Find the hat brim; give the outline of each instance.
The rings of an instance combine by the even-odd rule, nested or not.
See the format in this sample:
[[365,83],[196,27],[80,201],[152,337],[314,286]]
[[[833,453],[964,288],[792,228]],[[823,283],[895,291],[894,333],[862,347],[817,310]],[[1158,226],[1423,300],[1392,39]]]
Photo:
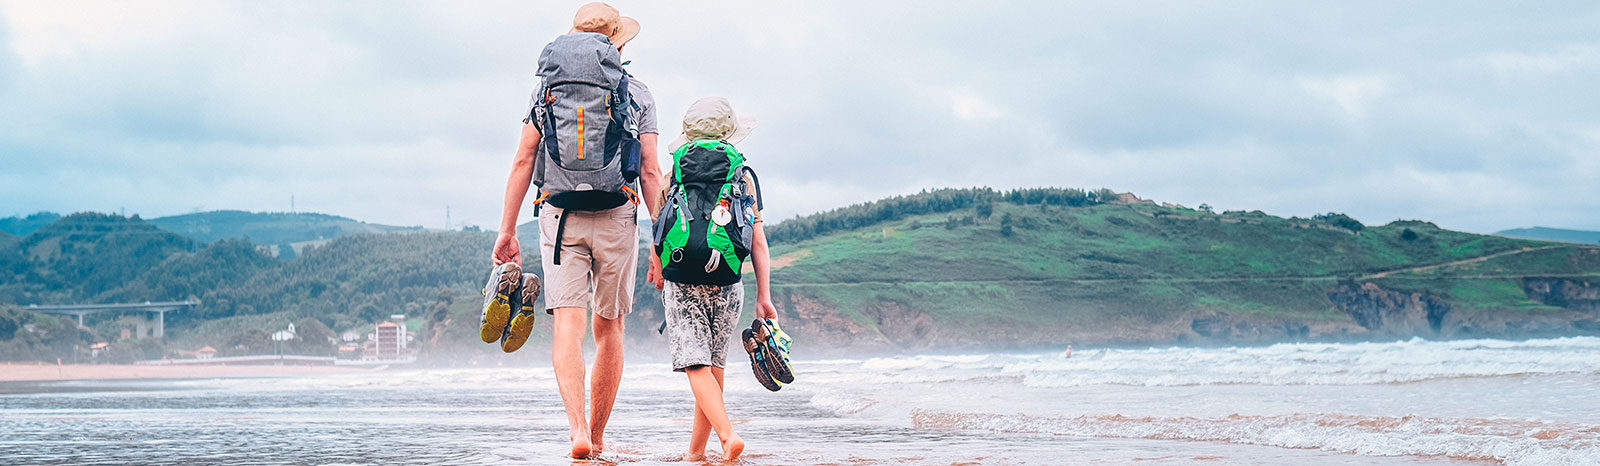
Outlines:
[[639,34],[641,27],[639,22],[632,17],[622,16],[617,33],[610,38],[614,46],[620,49]]
[[[638,21],[630,17],[623,16],[615,33],[606,37],[613,46],[620,49],[639,34],[641,27]],[[569,29],[568,34],[583,32],[590,32],[574,27]]]
[[[758,119],[752,116],[739,114],[734,117],[738,120],[734,132],[726,137],[721,139],[731,144],[737,145],[755,129],[759,124]],[[670,144],[670,150],[675,150],[680,147],[689,142],[689,137],[681,131]]]

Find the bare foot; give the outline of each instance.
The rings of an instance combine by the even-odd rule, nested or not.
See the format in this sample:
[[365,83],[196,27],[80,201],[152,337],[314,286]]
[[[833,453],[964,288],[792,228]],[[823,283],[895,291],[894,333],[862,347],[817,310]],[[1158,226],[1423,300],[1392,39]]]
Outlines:
[[576,459],[585,459],[590,457],[592,452],[590,442],[585,436],[579,436],[575,434],[571,436],[572,445],[570,452],[570,457]]
[[706,458],[703,452],[698,453],[689,453],[684,455],[681,459],[681,461],[690,462],[704,462]]
[[722,445],[725,459],[724,461],[736,461],[741,455],[745,445],[740,436],[736,434],[732,434],[730,438],[722,441]]
[[590,436],[590,440],[591,450],[591,454],[597,456],[603,452],[604,448],[603,434],[598,433]]

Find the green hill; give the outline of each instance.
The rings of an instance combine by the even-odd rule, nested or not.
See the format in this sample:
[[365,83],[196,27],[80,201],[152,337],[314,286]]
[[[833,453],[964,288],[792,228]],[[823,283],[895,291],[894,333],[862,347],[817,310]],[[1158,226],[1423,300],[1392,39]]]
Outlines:
[[1594,231],[1563,229],[1543,227],[1531,227],[1506,230],[1494,233],[1496,235],[1517,238],[1538,240],[1593,244],[1600,244],[1600,232]]
[[[948,189],[901,196],[771,223],[774,294],[786,329],[812,352],[873,351],[1124,344],[1242,344],[1300,340],[1493,337],[1600,333],[1600,247],[1454,232],[1417,220],[1370,227],[1341,214],[1286,219],[1257,212],[1216,213],[1152,203],[1112,191]],[[0,246],[0,304],[54,304],[199,299],[201,306],[167,315],[167,341],[117,340],[130,321],[113,316],[90,318],[86,329],[18,308],[0,309],[0,330],[32,324],[33,332],[0,332],[0,359],[49,359],[99,341],[111,341],[117,358],[155,357],[208,344],[230,355],[271,351],[265,336],[291,322],[317,335],[361,331],[392,314],[408,315],[425,358],[479,364],[500,357],[493,347],[476,342],[477,308],[494,234],[487,232],[425,232],[344,235],[306,248],[294,260],[272,260],[267,247],[243,238],[205,243],[174,234],[136,217],[75,213]],[[628,334],[643,348],[659,347],[660,294],[640,280]],[[526,264],[537,264],[537,229],[531,224],[520,229]],[[305,354],[330,353],[333,346],[312,336],[290,346]],[[536,341],[548,340],[548,319],[539,320]]]
[[[789,221],[773,226],[773,238],[805,237],[795,242],[774,242],[776,298],[793,316],[795,331],[820,339],[897,348],[988,345],[1027,346],[1090,343],[1241,342],[1339,338],[1507,336],[1590,333],[1600,330],[1600,298],[1591,291],[1600,279],[1600,248],[1539,242],[1445,230],[1426,222],[1406,221],[1368,228],[1338,213],[1311,219],[1274,217],[1260,212],[1213,213],[1138,201],[1051,205],[994,193],[979,201],[908,215],[880,215],[878,223],[808,236],[796,233]],[[842,211],[869,212],[936,197],[937,192],[854,206]],[[805,225],[838,213],[826,213],[794,224]]]
[[59,220],[62,217],[58,214],[50,212],[39,212],[30,215],[19,217],[12,217],[0,218],[0,233],[3,233],[19,237],[28,235],[39,228]]
[[204,243],[208,243],[227,238],[245,238],[256,244],[280,245],[331,239],[346,235],[364,233],[385,233],[401,231],[420,231],[422,227],[401,227],[367,223],[343,217],[316,213],[260,213],[225,210],[162,217],[149,220],[151,224],[166,230],[175,232]]

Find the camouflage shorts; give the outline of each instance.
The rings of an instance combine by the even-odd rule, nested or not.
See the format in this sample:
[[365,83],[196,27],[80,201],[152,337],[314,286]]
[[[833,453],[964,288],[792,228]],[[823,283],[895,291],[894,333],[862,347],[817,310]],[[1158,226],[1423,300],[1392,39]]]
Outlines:
[[681,371],[694,366],[704,365],[724,368],[727,351],[732,337],[736,335],[743,302],[743,283],[737,283],[725,286],[681,284],[667,281],[663,290],[667,337],[674,371]]

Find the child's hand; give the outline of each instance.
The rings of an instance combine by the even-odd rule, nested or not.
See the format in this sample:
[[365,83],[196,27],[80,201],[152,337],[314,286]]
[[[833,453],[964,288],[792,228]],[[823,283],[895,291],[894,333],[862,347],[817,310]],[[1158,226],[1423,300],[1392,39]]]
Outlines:
[[664,278],[662,274],[662,268],[659,256],[650,253],[650,263],[647,272],[647,282],[653,285],[656,289],[661,290],[664,288]]
[[493,252],[493,261],[497,266],[506,262],[515,262],[521,265],[520,252],[520,246],[519,242],[514,235],[502,232],[498,235]]
[[776,319],[777,315],[775,307],[769,298],[757,299],[757,317],[765,319]]

